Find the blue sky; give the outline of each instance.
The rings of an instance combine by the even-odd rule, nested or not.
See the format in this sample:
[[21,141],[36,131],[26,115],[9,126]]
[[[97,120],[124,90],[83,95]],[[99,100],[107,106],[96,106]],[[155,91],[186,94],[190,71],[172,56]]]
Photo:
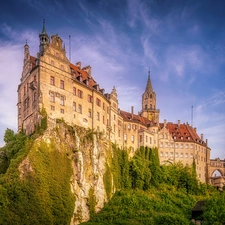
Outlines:
[[225,158],[225,28],[225,1],[221,0],[128,0],[23,0],[0,1],[0,114],[0,146],[4,144],[3,137],[7,127],[16,131],[17,127],[17,87],[21,78],[23,59],[23,47],[27,38],[31,54],[37,56],[39,42],[38,35],[42,29],[42,20],[46,19],[46,29],[49,35],[58,34],[64,40],[69,58],[69,35],[71,35],[71,62],[75,63],[81,61],[83,66],[91,65],[93,78],[109,93],[115,85],[118,94],[119,106],[122,110],[130,111],[132,105],[136,114],[141,110],[141,97],[147,81],[148,69],[150,67],[153,88],[157,95],[157,107],[160,111],[160,121],[166,120],[177,124],[178,118],[182,123],[191,122],[191,106],[193,106],[193,123],[199,134],[203,133],[208,142],[211,149],[211,158]]

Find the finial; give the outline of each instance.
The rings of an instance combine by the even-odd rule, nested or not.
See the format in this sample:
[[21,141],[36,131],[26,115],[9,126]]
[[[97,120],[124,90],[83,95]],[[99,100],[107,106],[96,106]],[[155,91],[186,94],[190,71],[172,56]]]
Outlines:
[[150,78],[150,67],[149,65],[148,75]]

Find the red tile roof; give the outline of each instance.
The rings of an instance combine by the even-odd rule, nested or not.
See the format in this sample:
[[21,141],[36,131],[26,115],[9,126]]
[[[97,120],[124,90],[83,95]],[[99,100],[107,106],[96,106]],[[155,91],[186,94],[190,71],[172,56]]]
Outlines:
[[[79,67],[72,64],[70,64],[70,68],[74,71],[75,78],[78,78],[80,76],[82,77],[82,81],[87,80],[88,78],[88,73],[84,70],[80,69]],[[88,86],[89,88],[93,88],[93,86],[97,85],[96,81],[91,77],[90,79],[89,77]]]
[[32,56],[30,56],[30,61],[32,64],[32,70],[36,65],[36,57]]
[[[191,126],[187,124],[174,124],[170,122],[166,124],[166,128],[167,128],[169,132],[172,136],[175,141],[193,142],[204,145],[206,145],[207,144],[203,141],[201,139],[198,135],[195,129]],[[160,131],[164,126],[164,123],[160,123],[159,126]]]
[[153,125],[152,121],[151,121],[148,119],[144,117],[134,114],[120,110],[120,114],[124,120],[125,121],[130,121],[134,123],[139,123],[147,127],[148,126]]

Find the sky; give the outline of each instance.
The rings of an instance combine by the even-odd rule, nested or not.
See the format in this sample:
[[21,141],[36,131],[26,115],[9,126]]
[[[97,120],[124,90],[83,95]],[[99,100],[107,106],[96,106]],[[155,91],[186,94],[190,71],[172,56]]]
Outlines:
[[[31,55],[36,56],[39,49],[39,38],[44,18],[47,33],[51,36],[57,33],[64,41],[68,56],[74,64],[79,61],[85,66],[90,65],[92,69],[92,76],[106,92],[110,93],[114,85],[117,91],[120,110],[131,111],[132,105],[136,114],[141,110],[142,95],[146,86],[149,67],[153,88],[157,96],[157,107],[160,111],[160,122],[166,121],[176,123],[178,119],[183,123],[193,124],[199,135],[204,134],[204,139],[208,139],[208,144],[211,149],[211,158],[225,159],[225,25],[225,0],[105,0],[1,0],[0,5],[0,146],[4,145],[3,139],[6,128],[12,129],[17,133],[17,88],[21,78],[23,63],[23,49],[27,39]],[[71,38],[71,46],[69,49],[69,34]]]

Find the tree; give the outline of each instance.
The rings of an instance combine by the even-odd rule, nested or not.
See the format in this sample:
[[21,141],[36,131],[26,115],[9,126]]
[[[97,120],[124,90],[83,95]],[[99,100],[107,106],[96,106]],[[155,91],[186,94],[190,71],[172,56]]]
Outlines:
[[7,128],[4,135],[4,140],[6,144],[10,142],[11,141],[15,140],[15,136],[14,131],[8,128]]

